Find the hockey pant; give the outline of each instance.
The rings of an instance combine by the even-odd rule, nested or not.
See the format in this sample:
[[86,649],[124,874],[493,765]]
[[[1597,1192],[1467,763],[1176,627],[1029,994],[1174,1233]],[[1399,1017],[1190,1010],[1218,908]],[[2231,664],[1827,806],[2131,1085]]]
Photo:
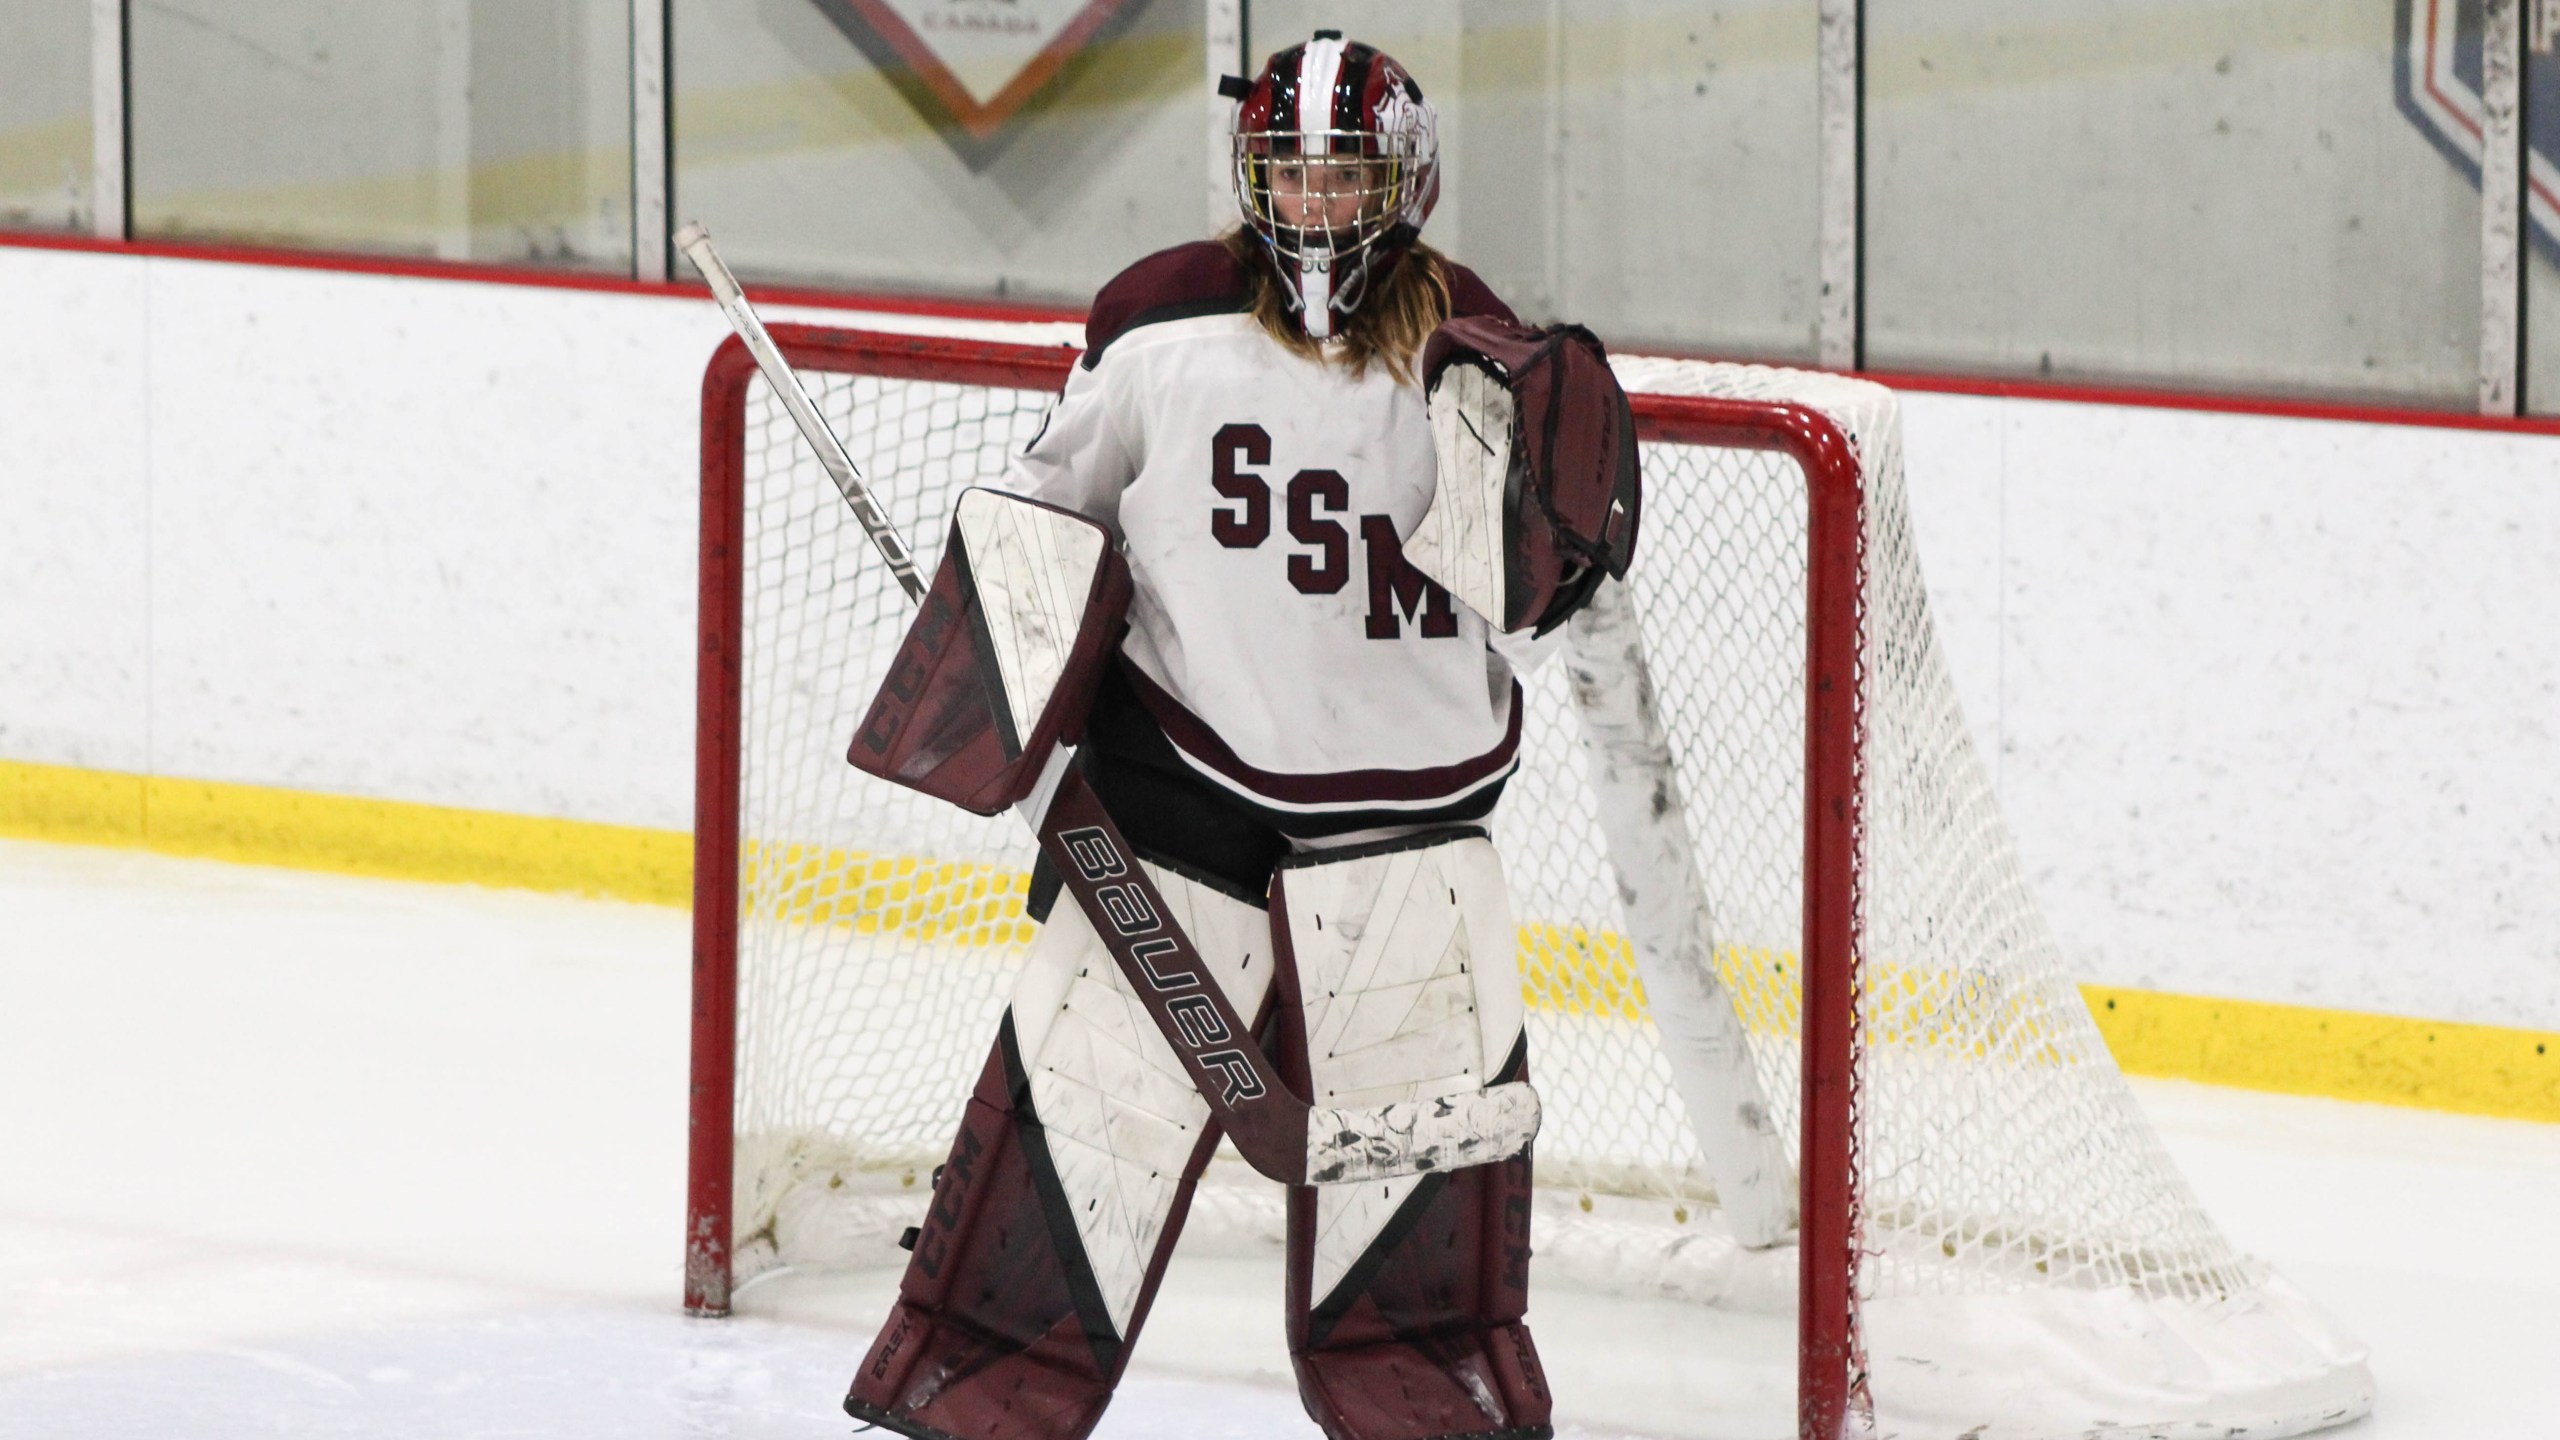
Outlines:
[[[906,1435],[962,1440],[1082,1440],[1100,1419],[1142,1325],[1218,1132],[1178,1061],[1079,912],[1060,905],[1033,948],[918,1234],[898,1300],[846,1397],[848,1413]],[[1148,870],[1236,1006],[1277,1048],[1277,1063],[1320,1104],[1379,1103],[1480,1085],[1488,1068],[1524,1068],[1512,934],[1490,846],[1471,832],[1454,844],[1445,830],[1436,844],[1372,847],[1293,860],[1274,888],[1270,911],[1151,864]],[[1289,1201],[1287,1330],[1305,1404],[1335,1440],[1547,1435],[1547,1393],[1524,1327],[1529,1160],[1367,1186],[1292,1190]],[[1274,980],[1305,983],[1322,1003],[1272,1005]],[[1478,953],[1499,978],[1475,995]],[[1392,902],[1362,888],[1402,882]]]

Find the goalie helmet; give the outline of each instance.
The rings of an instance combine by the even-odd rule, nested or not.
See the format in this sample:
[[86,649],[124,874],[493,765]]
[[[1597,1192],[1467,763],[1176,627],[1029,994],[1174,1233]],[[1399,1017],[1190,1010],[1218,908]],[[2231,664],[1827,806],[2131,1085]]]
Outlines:
[[1221,93],[1240,101],[1232,131],[1235,191],[1245,224],[1259,237],[1308,336],[1328,338],[1412,245],[1438,197],[1436,119],[1418,84],[1394,59],[1363,43],[1345,41],[1339,31],[1318,31],[1312,39],[1274,54],[1256,79],[1227,78]]

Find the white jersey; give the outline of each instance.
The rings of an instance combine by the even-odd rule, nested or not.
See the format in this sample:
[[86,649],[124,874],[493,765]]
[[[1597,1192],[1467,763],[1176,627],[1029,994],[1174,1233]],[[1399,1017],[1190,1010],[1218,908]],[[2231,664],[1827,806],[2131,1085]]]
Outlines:
[[1435,811],[1500,782],[1514,768],[1522,707],[1510,665],[1490,647],[1488,624],[1403,561],[1399,541],[1417,525],[1435,490],[1435,457],[1422,393],[1373,365],[1365,376],[1289,353],[1240,310],[1242,291],[1223,249],[1188,245],[1141,263],[1097,299],[1091,343],[1046,428],[1014,465],[1013,488],[1104,522],[1119,539],[1136,584],[1124,654],[1140,699],[1184,760],[1207,779],[1266,809],[1305,814]]

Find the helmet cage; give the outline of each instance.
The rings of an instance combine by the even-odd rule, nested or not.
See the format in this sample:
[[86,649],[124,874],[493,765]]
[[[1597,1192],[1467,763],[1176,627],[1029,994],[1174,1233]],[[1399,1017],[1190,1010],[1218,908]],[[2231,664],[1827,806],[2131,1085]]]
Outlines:
[[[1263,240],[1284,273],[1328,277],[1328,283],[1289,287],[1292,309],[1303,308],[1311,290],[1322,289],[1329,310],[1347,315],[1364,300],[1369,278],[1413,243],[1418,229],[1410,216],[1429,189],[1437,163],[1427,136],[1366,131],[1266,131],[1237,132],[1234,139],[1235,188],[1246,224]],[[1321,336],[1332,327],[1310,324],[1310,332]]]
[[1404,218],[1432,161],[1419,136],[1363,131],[1255,131],[1234,135],[1236,187],[1247,223],[1287,260],[1320,253],[1346,257],[1381,243]]

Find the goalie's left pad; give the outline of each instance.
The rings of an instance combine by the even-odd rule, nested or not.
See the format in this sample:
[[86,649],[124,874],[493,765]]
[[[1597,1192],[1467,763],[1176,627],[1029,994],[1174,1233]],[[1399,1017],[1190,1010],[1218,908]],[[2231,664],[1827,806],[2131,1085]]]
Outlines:
[[1104,527],[1080,514],[1001,491],[971,487],[960,496],[937,572],[847,755],[855,767],[987,816],[996,814],[1030,794],[1053,748],[1078,739],[1100,678],[1122,635],[1133,586],[1128,568]]
[[[1427,1437],[1533,1437],[1549,1435],[1551,1400],[1525,1323],[1532,1162],[1527,1150],[1499,1163],[1377,1182],[1292,1189],[1288,1203],[1288,1336],[1304,1405],[1332,1440],[1423,1440]],[[1270,899],[1284,1068],[1316,1105],[1349,1107],[1467,1094],[1489,1083],[1528,1078],[1516,938],[1499,860],[1483,832],[1470,827],[1291,857],[1276,872]]]
[[1604,574],[1623,579],[1634,555],[1640,511],[1640,469],[1631,409],[1596,337],[1579,325],[1529,329],[1487,316],[1452,318],[1433,332],[1422,355],[1438,482],[1431,505],[1401,547],[1405,558],[1502,632],[1549,632],[1585,604]]

